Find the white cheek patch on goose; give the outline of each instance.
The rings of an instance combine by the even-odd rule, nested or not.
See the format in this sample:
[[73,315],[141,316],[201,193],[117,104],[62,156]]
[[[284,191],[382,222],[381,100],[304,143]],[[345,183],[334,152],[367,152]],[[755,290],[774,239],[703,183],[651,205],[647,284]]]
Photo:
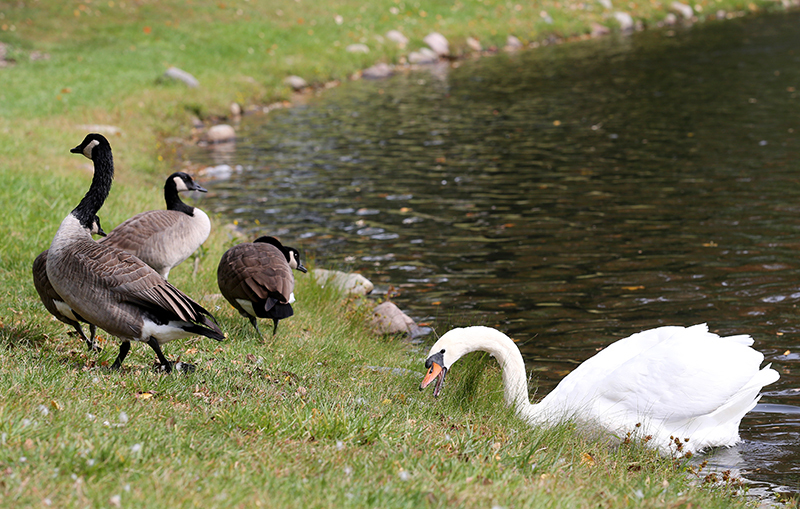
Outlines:
[[178,177],[174,177],[173,180],[174,181],[176,186],[176,190],[179,192],[187,191],[189,190],[185,182],[184,182],[182,178]]
[[84,149],[83,151],[83,155],[89,159],[92,159],[92,151],[95,146],[99,145],[99,141],[95,140],[92,140]]

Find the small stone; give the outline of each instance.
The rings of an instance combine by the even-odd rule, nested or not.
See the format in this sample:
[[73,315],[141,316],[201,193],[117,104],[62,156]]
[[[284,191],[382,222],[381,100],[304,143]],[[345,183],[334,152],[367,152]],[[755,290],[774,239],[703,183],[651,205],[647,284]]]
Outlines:
[[523,48],[523,44],[516,36],[512,35],[508,35],[505,48],[506,51],[516,51]]
[[716,11],[716,18],[719,20],[723,20],[727,18],[727,14],[725,10],[719,9],[721,10]]
[[195,88],[199,86],[199,81],[191,74],[176,67],[170,67],[164,74],[165,78],[181,81],[191,88]]
[[445,57],[450,55],[449,44],[447,40],[443,35],[436,32],[432,32],[426,36],[423,40],[437,55]]
[[392,67],[385,63],[379,63],[362,71],[362,77],[368,79],[381,79],[386,78],[392,75],[393,71]]
[[673,13],[668,13],[663,20],[664,24],[669,26],[674,25],[678,22],[678,20],[677,16]]
[[369,53],[369,47],[364,44],[358,43],[357,44],[353,44],[349,45],[346,47],[346,51],[350,53]]
[[232,117],[237,118],[241,117],[242,113],[242,108],[240,104],[236,102],[232,102],[230,106],[230,110]]
[[692,7],[686,4],[676,1],[675,1],[670,4],[671,9],[675,11],[679,14],[686,19],[691,19],[694,15],[694,11]]
[[287,77],[283,80],[283,84],[287,85],[295,90],[300,90],[308,86],[307,82],[302,78],[296,75],[292,75]]
[[234,128],[227,124],[218,124],[210,127],[207,133],[207,140],[212,143],[217,143],[234,140],[236,136]]
[[472,37],[468,37],[466,40],[467,45],[472,51],[477,52],[481,52],[482,50],[482,46],[480,42],[476,39]]
[[409,41],[407,37],[400,32],[396,30],[391,30],[385,34],[387,39],[395,43],[402,49],[407,45]]
[[607,35],[611,33],[611,30],[607,27],[598,23],[593,23],[591,27],[591,37],[599,37]]
[[411,318],[403,312],[391,301],[387,301],[376,306],[373,313],[372,322],[373,326],[378,333],[383,334],[392,334],[403,333],[415,338],[419,333],[419,328],[412,318]]
[[598,0],[599,2],[605,9],[610,10],[613,8],[611,0]]
[[374,288],[373,283],[363,276],[359,274],[351,273],[350,274],[338,271],[334,271],[322,269],[313,269],[313,275],[318,284],[323,286],[327,284],[332,284],[345,293],[359,294],[363,295],[371,293]]
[[635,26],[633,19],[630,14],[623,12],[615,12],[614,17],[619,24],[622,32],[628,32],[633,31]]
[[411,52],[408,56],[408,62],[412,64],[429,64],[438,62],[439,56],[432,50],[428,48],[423,48],[418,51]]

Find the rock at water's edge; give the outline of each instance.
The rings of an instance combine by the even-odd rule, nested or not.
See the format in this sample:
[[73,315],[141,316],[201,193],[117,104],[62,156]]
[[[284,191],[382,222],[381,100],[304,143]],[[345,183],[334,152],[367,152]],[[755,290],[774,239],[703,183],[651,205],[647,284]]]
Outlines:
[[373,283],[363,276],[359,274],[352,273],[348,274],[343,272],[323,269],[313,269],[313,275],[317,283],[323,286],[326,284],[332,284],[344,292],[349,293],[365,295],[371,293],[374,287]]
[[395,304],[390,301],[386,301],[375,307],[372,319],[372,323],[376,331],[381,334],[396,334],[400,333],[407,334],[411,337],[416,337],[419,333],[419,328],[415,321],[400,310]]

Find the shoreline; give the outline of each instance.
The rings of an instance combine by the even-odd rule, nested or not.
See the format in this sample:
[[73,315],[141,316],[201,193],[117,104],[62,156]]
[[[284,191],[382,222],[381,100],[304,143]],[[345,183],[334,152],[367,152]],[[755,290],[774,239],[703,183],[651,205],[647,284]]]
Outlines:
[[[500,47],[494,45],[483,49],[478,41],[470,37],[451,52],[447,37],[435,31],[428,35],[434,35],[437,43],[420,48],[427,51],[426,60],[413,62],[409,55],[417,54],[421,50],[413,50],[406,55],[401,55],[394,64],[384,62],[383,56],[369,67],[356,70],[343,79],[334,79],[318,83],[308,83],[301,76],[291,75],[284,78],[283,83],[293,89],[289,99],[269,101],[263,104],[256,103],[243,106],[236,102],[231,102],[229,114],[210,115],[206,120],[192,117],[192,143],[218,143],[232,140],[228,137],[209,141],[206,133],[197,131],[201,128],[205,131],[217,124],[223,124],[231,121],[238,124],[244,116],[267,114],[278,109],[283,109],[306,103],[329,89],[338,87],[345,83],[364,79],[378,81],[389,78],[396,73],[405,73],[428,69],[444,65],[457,69],[465,61],[495,56],[499,54],[529,51],[549,46],[594,40],[614,36],[627,37],[639,32],[656,29],[673,29],[688,30],[701,23],[730,20],[752,15],[763,15],[777,9],[787,12],[800,7],[800,0],[781,0],[780,4],[775,3],[773,9],[764,9],[751,2],[747,8],[728,11],[722,9],[715,11],[713,15],[695,11],[690,5],[674,1],[664,18],[649,25],[643,20],[636,20],[627,13],[620,10],[614,14],[622,14],[608,26],[594,23],[590,33],[561,36],[552,33],[544,35],[539,39],[524,43],[509,32],[506,46]],[[406,49],[407,39],[399,48]]]

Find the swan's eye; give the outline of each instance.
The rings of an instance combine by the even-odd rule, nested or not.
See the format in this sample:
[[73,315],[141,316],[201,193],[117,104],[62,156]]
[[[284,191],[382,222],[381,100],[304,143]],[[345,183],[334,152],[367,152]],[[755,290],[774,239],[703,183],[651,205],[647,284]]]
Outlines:
[[442,354],[444,354],[445,353],[445,349],[443,349],[439,352]]

